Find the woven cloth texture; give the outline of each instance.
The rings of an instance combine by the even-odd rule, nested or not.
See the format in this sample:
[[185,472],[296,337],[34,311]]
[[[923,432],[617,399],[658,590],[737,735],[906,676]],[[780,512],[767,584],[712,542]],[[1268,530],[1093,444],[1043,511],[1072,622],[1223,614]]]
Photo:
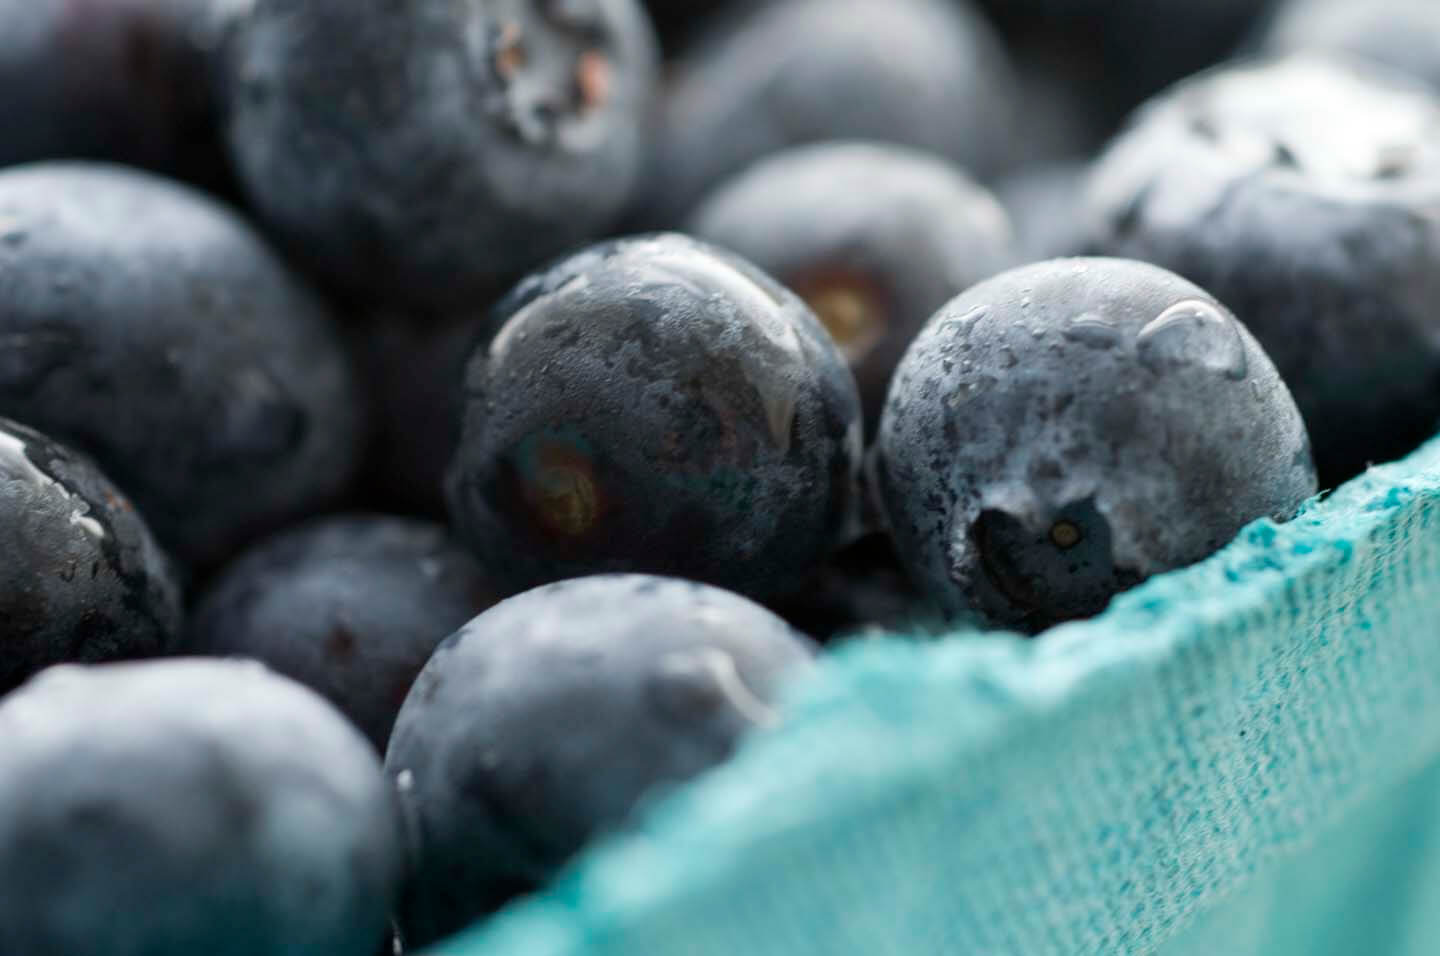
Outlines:
[[431,952],[449,956],[906,956],[949,954],[1012,956],[1434,954],[1440,927],[1440,448],[1437,440],[1405,461],[1373,469],[1283,526],[1259,521],[1210,561],[1151,581],[1121,597],[1098,619],[1060,627],[1033,641],[997,634],[857,640],[835,652],[792,697],[783,726],[749,740],[734,761],[648,806],[637,826],[587,851],[553,886]]

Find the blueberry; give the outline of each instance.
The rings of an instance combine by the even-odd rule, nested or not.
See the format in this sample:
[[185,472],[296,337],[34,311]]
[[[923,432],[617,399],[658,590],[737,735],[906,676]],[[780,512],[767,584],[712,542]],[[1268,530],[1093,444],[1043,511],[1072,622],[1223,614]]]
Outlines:
[[382,937],[401,873],[400,837],[393,797],[370,746],[331,707],[309,691],[247,662],[175,661],[52,668],[0,702],[0,932],[7,953],[61,956],[252,956],[260,953],[335,956],[369,953]]
[[352,370],[325,309],[235,214],[183,186],[117,166],[58,162],[11,168],[0,177],[0,411],[87,451],[134,499],[162,543],[184,562],[206,566],[222,559],[254,535],[321,505],[347,484],[358,453],[360,418]]
[[395,717],[416,675],[442,640],[496,600],[470,555],[448,541],[444,528],[424,522],[372,515],[348,515],[321,519],[268,540],[250,550],[221,576],[198,606],[191,620],[188,649],[196,654],[249,656],[321,693],[344,712],[382,752]]
[[1361,4],[1348,0],[1286,0],[1279,4],[1260,41],[1260,48],[1274,52],[1321,51],[1359,56],[1406,73],[1440,90],[1440,8],[1433,0],[1370,0]]
[[622,824],[647,795],[724,762],[747,730],[777,721],[776,701],[783,684],[808,668],[810,644],[766,610],[726,591],[674,579],[619,575],[588,578],[546,586],[500,603],[448,639],[428,663],[404,704],[385,761],[404,808],[413,874],[400,911],[407,941],[418,946],[458,929],[510,895],[545,880],[591,837]]
[[85,157],[125,162],[214,183],[224,179],[211,74],[224,22],[235,0],[0,0],[0,130],[0,166],[51,158]]
[[833,139],[866,139],[901,143],[933,151],[980,175],[1002,164],[1010,147],[1007,137],[1013,103],[1013,80],[1001,44],[988,25],[964,0],[792,0],[784,3],[753,3],[705,34],[699,44],[681,58],[663,106],[658,148],[644,199],[647,220],[666,227],[678,222],[711,187],[760,158],[788,146]]
[[1440,106],[1428,92],[1361,65],[1299,57],[1227,67],[1188,81],[1146,107],[1100,161],[1091,180],[1086,212],[1087,250],[1155,262],[1207,288],[1238,314],[1272,356],[1310,426],[1321,480],[1331,486],[1376,462],[1400,456],[1432,433],[1440,416],[1440,353],[1433,304],[1440,296],[1440,219],[1432,213],[1440,195]]
[[448,498],[454,522],[491,577],[511,590],[600,571],[645,571],[693,578],[752,594],[779,593],[801,580],[847,530],[856,509],[861,430],[855,383],[833,343],[802,301],[745,261],[682,235],[665,234],[608,242],[585,250],[527,279],[495,311],[491,335],[469,361],[463,437],[449,474]]
[[742,255],[802,296],[832,335],[857,378],[869,431],[878,419],[891,374],[909,342],[937,308],[968,287],[1012,264],[1011,229],[1004,211],[989,193],[940,158],[904,147],[863,143],[828,143],[794,148],[762,161],[721,186],[693,215],[686,231]]
[[175,647],[181,622],[179,590],[168,560],[158,548],[139,514],[92,462],[32,430],[4,418],[0,420],[0,562],[0,695],[49,665],[67,662],[89,662],[160,655]]
[[911,574],[951,616],[975,612],[995,623],[1030,630],[1100,611],[1112,595],[1145,577],[1203,559],[1255,518],[1288,519],[1317,488],[1304,423],[1272,363],[1246,329],[1209,294],[1179,277],[1148,264],[1112,259],[1051,260],[1013,270],[972,288],[939,311],[901,362],[882,421],[875,461],[876,486]]
[[657,75],[655,40],[639,0],[479,0],[465,3],[376,0],[258,0],[234,41],[229,140],[246,189],[263,218],[332,282],[358,296],[416,305],[459,305],[487,294],[497,281],[606,229],[626,204],[644,155],[644,127]]

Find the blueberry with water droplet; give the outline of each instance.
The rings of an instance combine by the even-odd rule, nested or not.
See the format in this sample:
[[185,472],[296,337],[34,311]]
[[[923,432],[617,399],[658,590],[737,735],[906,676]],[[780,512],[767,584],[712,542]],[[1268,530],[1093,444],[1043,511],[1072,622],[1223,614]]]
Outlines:
[[155,543],[140,514],[88,459],[22,425],[0,418],[0,598],[0,696],[46,666],[70,662],[92,662],[162,655],[175,649],[181,628],[180,594],[170,562]]
[[[1113,595],[1152,575],[1202,559],[1229,541],[1242,526],[1258,518],[1288,519],[1317,488],[1304,423],[1272,363],[1243,326],[1205,290],[1147,263],[1110,259],[1068,259],[1040,263],[1002,274],[967,291],[938,312],[901,362],[882,423],[874,463],[877,492],[903,556],[916,579],[950,616],[977,615],[997,624],[1030,631],[1101,611]],[[961,335],[971,347],[974,369],[944,368],[943,349]],[[952,320],[984,305],[987,320],[965,326]]]
[[[1098,163],[1090,182],[1085,227],[1089,251],[1150,261],[1199,283],[1232,309],[1273,358],[1309,425],[1322,485],[1336,485],[1374,462],[1397,458],[1431,435],[1440,419],[1440,343],[1434,308],[1440,288],[1440,107],[1430,90],[1363,63],[1301,56],[1223,67],[1182,83],[1144,107]],[[1184,339],[1209,320],[1203,314],[1175,315],[1175,324],[1156,325],[1152,359],[1186,350]]]
[[725,761],[746,732],[778,722],[777,700],[785,684],[807,671],[814,646],[774,614],[734,594],[686,581],[638,575],[611,575],[568,581],[540,588],[498,604],[448,639],[427,664],[400,712],[385,763],[402,802],[413,869],[400,917],[408,943],[420,946],[461,928],[514,893],[540,884],[592,837],[623,824],[647,796]]
[[680,575],[760,596],[781,593],[800,582],[852,528],[857,508],[862,423],[855,381],[833,341],[800,299],[740,257],[684,236],[663,234],[604,243],[576,254],[526,279],[500,305],[468,364],[463,435],[448,477],[448,502],[457,528],[491,578],[512,591],[553,580],[604,571],[639,571]]
[[388,516],[356,514],[319,519],[261,542],[244,554],[211,585],[191,616],[186,651],[193,654],[250,657],[318,691],[343,711],[382,753],[395,717],[415,677],[443,638],[504,595],[493,591],[469,554],[452,541],[440,525]]
[[0,254],[0,411],[89,453],[135,501],[162,544],[185,565],[211,567],[258,534],[323,506],[347,485],[360,450],[361,404],[349,360],[325,305],[235,212],[180,184],[123,167],[92,163],[52,162],[11,168],[0,174],[0,218],[28,236],[23,244]]

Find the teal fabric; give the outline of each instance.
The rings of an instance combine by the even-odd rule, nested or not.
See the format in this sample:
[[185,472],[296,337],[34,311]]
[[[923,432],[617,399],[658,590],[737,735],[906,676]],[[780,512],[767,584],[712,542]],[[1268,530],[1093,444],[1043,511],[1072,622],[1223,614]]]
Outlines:
[[1025,641],[1006,635],[955,634],[940,640],[862,639],[841,649],[796,693],[782,727],[751,739],[736,760],[650,806],[636,828],[589,851],[552,887],[432,952],[449,956],[913,956],[919,954],[1249,956],[1435,953],[1440,924],[1440,452],[1438,441],[1406,461],[1373,470],[1283,526],[1257,522],[1213,560],[1151,581],[1117,600],[1104,616]]

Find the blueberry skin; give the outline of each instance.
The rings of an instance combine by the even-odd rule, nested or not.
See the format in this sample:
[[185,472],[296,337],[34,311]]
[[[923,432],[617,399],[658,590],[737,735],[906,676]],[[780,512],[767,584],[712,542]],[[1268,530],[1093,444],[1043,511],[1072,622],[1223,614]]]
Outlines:
[[1440,7],[1431,0],[1376,0],[1359,4],[1346,0],[1288,0],[1279,5],[1261,37],[1258,47],[1269,52],[1321,51],[1362,57],[1406,73],[1440,91]]
[[987,23],[963,0],[789,0],[783,3],[750,3],[703,35],[698,45],[681,56],[662,105],[656,149],[643,202],[646,222],[667,227],[678,224],[707,191],[762,157],[791,146],[827,140],[860,139],[901,143],[934,152],[981,176],[1003,164],[1012,147],[1007,138],[1014,106],[1014,80],[1001,43]]
[[686,780],[727,759],[744,733],[779,719],[774,706],[784,683],[808,671],[813,646],[770,612],[734,594],[677,579],[616,574],[563,582],[533,590],[499,604],[449,638],[423,670],[402,710],[384,763],[400,794],[413,870],[401,907],[401,924],[408,943],[418,946],[460,929],[509,895],[542,882],[593,836],[622,824],[652,791]]
[[974,612],[996,624],[1031,631],[1101,611],[1113,594],[1153,574],[1201,560],[1227,542],[1246,524],[1261,517],[1287,520],[1317,487],[1304,424],[1276,368],[1244,327],[1203,289],[1149,264],[1113,259],[1068,259],[1023,266],[975,286],[940,310],[910,349],[898,370],[882,422],[874,463],[876,487],[912,576],[953,617]]
[[781,592],[799,582],[848,531],[857,510],[861,430],[855,382],[830,338],[801,300],[745,261],[686,236],[664,234],[600,243],[523,281],[495,310],[492,336],[477,349],[468,366],[463,436],[449,473],[448,498],[452,520],[491,578],[513,591],[551,581],[606,571],[643,571],[688,577],[753,595]]
[[844,142],[797,147],[761,161],[720,186],[694,213],[685,231],[741,255],[802,296],[830,332],[857,378],[868,431],[874,431],[892,372],[909,343],[936,309],[971,285],[1013,264],[1012,231],[1006,214],[991,194],[938,156],[891,144]]
[[1433,307],[1440,294],[1440,219],[1432,213],[1440,197],[1440,107],[1429,92],[1362,64],[1301,57],[1224,68],[1188,81],[1146,107],[1097,163],[1085,199],[1086,251],[1153,261],[1202,285],[1233,309],[1272,356],[1309,424],[1322,484],[1332,486],[1376,462],[1398,457],[1432,434],[1440,417],[1440,329]]
[[659,73],[655,38],[638,0],[481,0],[459,4],[447,0],[257,0],[233,43],[229,143],[243,182],[261,217],[316,269],[353,296],[403,305],[448,307],[482,298],[496,282],[606,230],[626,205],[643,160],[646,121]]
[[352,370],[327,311],[236,214],[184,186],[114,165],[56,162],[17,167],[0,174],[0,407],[0,411],[92,454],[109,476],[132,496],[159,539],[182,562],[206,567],[226,558],[249,539],[327,502],[348,483],[359,451],[362,420]]
[[0,696],[49,665],[70,662],[92,662],[163,655],[175,648],[181,629],[180,595],[172,566],[131,504],[88,459],[22,425],[0,417],[0,575]]
[[471,556],[450,541],[443,526],[381,515],[346,515],[319,519],[258,544],[233,564],[211,587],[192,615],[187,650],[200,655],[249,657],[316,690],[337,706],[383,752],[395,717],[416,676],[442,640],[501,597],[491,590]]
[[402,873],[400,831],[393,794],[369,745],[321,697],[250,662],[172,661],[50,669],[0,702],[0,890],[0,933],[8,954],[58,956],[345,956],[370,952],[382,938]]
[[127,163],[212,182],[223,174],[211,69],[220,49],[224,26],[238,0],[0,0],[0,130],[0,166],[53,158],[87,157]]

